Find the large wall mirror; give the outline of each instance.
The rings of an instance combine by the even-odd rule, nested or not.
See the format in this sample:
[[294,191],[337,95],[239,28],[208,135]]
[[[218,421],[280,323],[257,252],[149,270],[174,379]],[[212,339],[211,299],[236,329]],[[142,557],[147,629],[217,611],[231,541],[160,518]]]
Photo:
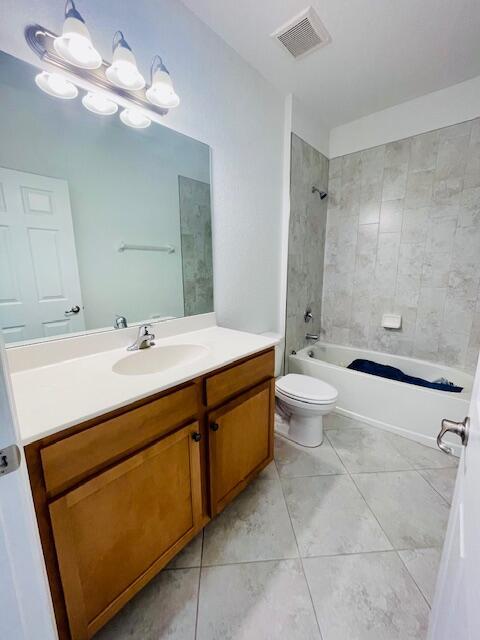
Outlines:
[[38,89],[34,81],[38,69],[0,51],[0,327],[7,344],[51,338],[55,336],[114,327],[116,316],[124,316],[130,324],[198,314],[213,311],[213,284],[210,185],[210,151],[209,146],[154,123],[146,129],[132,129],[124,125],[117,116],[94,115],[83,106],[80,96],[74,100],[63,100],[49,96]]

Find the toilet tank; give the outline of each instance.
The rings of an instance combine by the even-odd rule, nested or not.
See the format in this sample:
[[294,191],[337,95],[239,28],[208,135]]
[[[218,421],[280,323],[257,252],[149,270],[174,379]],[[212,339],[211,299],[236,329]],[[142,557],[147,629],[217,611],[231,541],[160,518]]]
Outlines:
[[272,332],[265,332],[260,335],[266,336],[264,337],[275,339],[279,341],[275,348],[275,377],[282,375],[283,361],[284,354],[285,342],[284,336],[278,333]]

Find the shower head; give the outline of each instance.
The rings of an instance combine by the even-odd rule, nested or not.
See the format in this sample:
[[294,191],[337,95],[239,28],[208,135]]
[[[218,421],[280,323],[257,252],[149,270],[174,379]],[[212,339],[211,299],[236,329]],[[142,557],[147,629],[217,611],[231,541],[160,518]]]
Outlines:
[[312,186],[312,193],[318,193],[320,197],[321,200],[325,199],[327,196],[328,195],[327,192],[319,190],[316,186]]

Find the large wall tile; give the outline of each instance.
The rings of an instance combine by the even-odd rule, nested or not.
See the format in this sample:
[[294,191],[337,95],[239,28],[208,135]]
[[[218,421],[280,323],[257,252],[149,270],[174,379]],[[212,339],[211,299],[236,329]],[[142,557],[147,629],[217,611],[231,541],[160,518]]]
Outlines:
[[402,165],[398,166],[386,167],[384,171],[384,176],[382,196],[382,200],[393,200],[403,198],[405,197],[406,191],[408,172],[408,165]]
[[[423,358],[472,371],[476,365],[480,343],[480,118],[335,159],[330,164],[330,177],[334,179],[334,196],[328,203],[322,321],[325,336],[350,345]],[[381,327],[381,317],[386,312],[402,314],[401,331],[389,332]]]
[[436,178],[440,180],[452,178],[460,178],[464,176],[467,163],[467,154],[469,147],[469,136],[463,136],[440,141],[437,159],[436,174]]
[[410,163],[409,168],[410,172],[434,170],[436,166],[438,148],[438,131],[434,131],[428,133],[416,136],[412,138]]
[[[355,161],[346,161],[347,171],[351,182],[345,187],[342,176],[344,160],[340,158],[330,164],[330,174],[332,182],[332,190],[328,199],[320,200],[318,193],[312,193],[312,185],[323,191],[329,191],[329,162],[324,156],[297,136],[292,133],[291,158],[291,180],[290,195],[291,205],[289,231],[286,325],[286,355],[306,345],[305,335],[306,331],[315,333],[320,331],[321,322],[323,281],[331,279],[324,273],[324,265],[340,278],[331,280],[331,286],[341,285],[341,273],[347,272],[353,274],[355,263],[356,221],[351,222],[352,210],[358,209],[359,200],[353,198],[355,177],[360,186],[361,164],[359,154]],[[304,313],[308,307],[312,310],[313,322],[307,325],[304,321]],[[331,223],[327,228],[327,201],[332,208]],[[345,315],[348,295],[344,294],[342,310]],[[329,249],[325,260],[325,240],[327,236]],[[344,208],[349,201],[349,208]],[[347,251],[347,246],[354,247]]]
[[431,204],[433,187],[434,175],[435,175],[433,171],[419,171],[409,173],[407,183],[407,188],[405,200],[405,206],[408,208],[413,208],[427,206]]
[[380,211],[380,232],[400,232],[402,228],[404,202],[403,198],[398,200],[391,200],[383,202],[382,203]]

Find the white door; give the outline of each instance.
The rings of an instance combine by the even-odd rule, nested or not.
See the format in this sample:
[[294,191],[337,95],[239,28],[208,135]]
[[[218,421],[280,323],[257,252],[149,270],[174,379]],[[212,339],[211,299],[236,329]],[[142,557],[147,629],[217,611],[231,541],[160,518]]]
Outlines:
[[0,167],[0,324],[6,343],[85,330],[84,317],[67,181],[40,176]]
[[438,576],[434,603],[432,608],[429,631],[429,640],[478,640],[480,636],[480,360],[475,378],[469,412],[468,441],[462,451],[447,532]]
[[17,447],[22,459],[19,468],[9,473],[5,473],[5,458],[12,464],[13,458],[11,446],[19,444],[19,439],[7,369],[4,345],[0,335],[0,594],[0,637],[10,640],[55,640],[57,637],[43,559],[28,481],[28,477],[21,447]]

